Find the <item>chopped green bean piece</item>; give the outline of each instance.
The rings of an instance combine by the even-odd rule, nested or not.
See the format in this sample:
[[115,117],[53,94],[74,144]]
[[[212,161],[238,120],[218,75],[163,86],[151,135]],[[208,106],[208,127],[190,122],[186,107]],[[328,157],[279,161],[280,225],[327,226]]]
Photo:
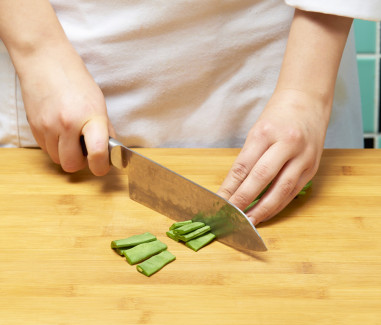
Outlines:
[[179,242],[179,240],[176,234],[174,234],[173,230],[170,230],[166,232],[167,236],[172,239],[178,242]]
[[178,235],[177,237],[182,241],[186,242],[193,239],[206,233],[212,229],[208,225],[201,228],[195,230],[195,231],[182,235]]
[[134,247],[133,246],[144,243],[156,240],[155,236],[148,232],[142,234],[136,235],[126,238],[112,241],[111,244],[111,248]]
[[243,211],[245,213],[251,209],[254,205],[258,203],[259,199],[255,199],[254,201],[249,204],[250,205],[246,207]]
[[192,220],[188,220],[184,221],[178,222],[172,224],[169,229],[170,230],[172,230],[180,227],[184,225],[192,223]]
[[184,244],[188,247],[197,252],[200,249],[208,244],[216,238],[216,236],[212,233],[210,232],[203,235],[189,241]]
[[147,243],[140,244],[129,249],[124,252],[124,256],[125,256],[128,263],[132,265],[140,262],[146,259],[167,249],[167,245],[158,240],[154,240],[156,241],[147,242]]
[[114,249],[119,255],[124,256],[124,251],[130,249],[130,247],[124,247],[120,248],[116,248]]
[[176,258],[173,254],[166,250],[164,250],[164,251],[158,254],[153,256],[141,263],[137,265],[137,270],[141,273],[149,277],[150,276],[155,273],[161,269],[166,265],[171,262],[175,260]]
[[179,235],[181,235],[192,232],[197,229],[205,226],[206,225],[202,222],[194,222],[190,223],[180,227],[173,230],[174,234]]

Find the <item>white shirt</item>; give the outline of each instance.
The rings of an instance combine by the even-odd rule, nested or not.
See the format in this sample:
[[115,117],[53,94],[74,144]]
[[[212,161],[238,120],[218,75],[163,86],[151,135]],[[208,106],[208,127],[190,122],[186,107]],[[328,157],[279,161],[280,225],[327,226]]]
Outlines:
[[[66,33],[105,95],[109,117],[116,130],[118,139],[128,146],[159,147],[238,147],[242,146],[248,132],[259,116],[273,92],[281,65],[294,8],[309,4],[304,10],[316,10],[317,1],[287,1],[291,7],[280,0],[262,0],[252,1],[242,0],[210,1],[200,0],[154,1],[96,0],[92,1],[70,0],[53,0],[51,2]],[[351,32],[345,51],[337,80],[332,116],[326,139],[326,147],[362,147],[362,130],[360,102],[353,37]],[[19,83],[5,47],[0,43],[0,146],[37,146],[26,120]],[[330,1],[336,14],[340,14],[339,1]]]
[[289,5],[302,10],[310,11],[343,16],[367,20],[372,20],[376,21],[381,20],[381,4],[380,0],[320,0],[316,1],[310,0],[284,0]]

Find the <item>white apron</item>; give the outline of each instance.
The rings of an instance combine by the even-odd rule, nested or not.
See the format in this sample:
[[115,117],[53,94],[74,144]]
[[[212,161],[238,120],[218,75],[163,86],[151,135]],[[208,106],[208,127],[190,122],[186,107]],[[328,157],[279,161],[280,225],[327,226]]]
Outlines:
[[[119,139],[129,146],[154,147],[240,147],[244,143],[247,133],[257,119],[273,92],[279,72],[286,44],[294,9],[280,0],[236,1],[204,0],[153,1],[99,0],[90,1],[72,0],[53,0],[52,3],[67,35],[105,95],[109,116]],[[326,147],[345,148],[362,148],[362,122],[353,33],[350,34],[337,80],[333,110],[326,140]],[[0,43],[0,146],[26,147],[37,146],[26,120],[19,83],[5,47]]]

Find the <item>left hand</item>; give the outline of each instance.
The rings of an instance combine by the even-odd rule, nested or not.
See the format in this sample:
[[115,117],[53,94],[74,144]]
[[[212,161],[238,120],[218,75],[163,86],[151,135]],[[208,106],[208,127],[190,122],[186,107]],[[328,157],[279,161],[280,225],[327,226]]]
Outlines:
[[299,192],[303,187],[316,173],[324,146],[324,141],[329,118],[329,110],[315,98],[298,90],[286,89],[274,93],[271,99],[260,117],[250,131],[243,147],[226,178],[217,193],[243,210],[253,201],[268,184],[272,182],[271,186],[257,204],[246,213],[250,220],[256,225],[271,218],[281,211]]
[[299,192],[317,171],[324,145],[325,137],[332,107],[336,77],[345,44],[353,19],[319,13],[296,10],[295,12],[280,73],[275,91],[260,117],[251,129],[241,152],[237,158],[218,192],[222,196],[240,208],[245,209],[271,181],[270,187],[259,201],[247,214],[255,225],[271,218],[283,209]]

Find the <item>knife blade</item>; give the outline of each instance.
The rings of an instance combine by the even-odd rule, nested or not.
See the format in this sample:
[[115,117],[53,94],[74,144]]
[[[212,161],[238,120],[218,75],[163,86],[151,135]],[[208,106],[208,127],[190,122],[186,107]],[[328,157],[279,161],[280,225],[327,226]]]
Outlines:
[[166,216],[176,221],[182,221],[186,220],[201,221],[210,226],[218,241],[241,251],[266,251],[267,249],[262,239],[254,226],[241,210],[220,196],[173,171],[132,150],[110,136],[109,143],[109,156],[111,165],[123,171],[128,176],[129,197],[133,200]]

